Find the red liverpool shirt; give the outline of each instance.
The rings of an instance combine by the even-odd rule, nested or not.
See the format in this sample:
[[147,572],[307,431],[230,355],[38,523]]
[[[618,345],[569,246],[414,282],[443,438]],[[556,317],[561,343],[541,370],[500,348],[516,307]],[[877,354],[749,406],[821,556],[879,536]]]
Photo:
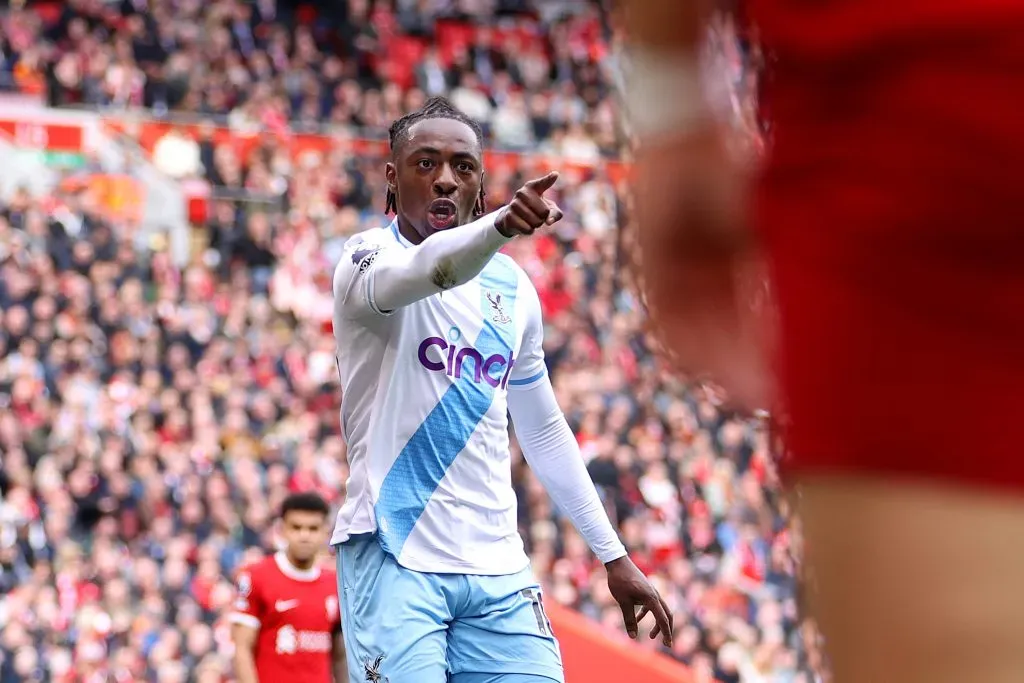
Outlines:
[[335,635],[341,628],[335,573],[316,566],[308,570],[300,570],[294,567],[282,552],[240,570],[237,580],[237,596],[231,621],[258,629],[255,657],[257,672],[261,681],[288,681],[292,683],[329,683],[332,679],[332,648]]

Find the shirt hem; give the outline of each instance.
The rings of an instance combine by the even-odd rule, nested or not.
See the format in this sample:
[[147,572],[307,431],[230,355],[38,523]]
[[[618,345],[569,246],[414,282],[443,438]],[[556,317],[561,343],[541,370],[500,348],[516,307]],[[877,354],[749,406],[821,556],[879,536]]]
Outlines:
[[365,534],[376,533],[377,530],[375,526],[369,526],[368,528],[354,527],[341,531],[335,530],[330,539],[329,545],[333,547],[344,543],[354,536],[360,536]]
[[451,561],[439,562],[425,561],[420,558],[403,555],[395,558],[398,564],[407,569],[423,573],[472,575],[481,576],[509,576],[517,574],[530,567],[530,559],[523,554],[521,564],[516,565],[510,570],[507,565],[500,567],[487,567],[468,562],[455,562]]

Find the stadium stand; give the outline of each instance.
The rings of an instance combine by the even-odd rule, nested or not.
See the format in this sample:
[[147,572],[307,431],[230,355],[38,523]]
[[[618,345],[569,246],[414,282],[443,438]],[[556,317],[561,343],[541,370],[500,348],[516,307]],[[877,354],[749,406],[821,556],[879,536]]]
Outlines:
[[[382,135],[389,120],[441,91],[483,122],[496,151],[489,156],[488,200],[498,206],[524,178],[552,165],[565,171],[557,196],[568,216],[552,233],[509,246],[540,292],[548,326],[545,345],[554,386],[604,500],[637,562],[654,580],[676,615],[675,671],[697,683],[807,683],[824,680],[817,630],[797,617],[795,569],[800,543],[776,487],[765,430],[730,414],[714,388],[670,377],[654,355],[628,269],[630,199],[622,182],[625,138],[616,122],[613,86],[618,41],[613,17],[592,2],[501,0],[289,3],[180,0],[0,3],[0,143],[16,149],[30,145],[8,111],[10,98],[44,98],[47,106],[89,108],[105,140],[139,153],[180,189],[188,224],[185,257],[170,248],[175,235],[144,230],[138,176],[103,172],[85,143],[44,160],[60,179],[46,188],[6,187],[0,206],[0,682],[230,681],[230,640],[223,616],[236,567],[274,547],[272,512],[290,490],[316,489],[335,504],[344,495],[345,451],[338,429],[338,396],[330,326],[330,276],[346,238],[383,220]],[[643,680],[681,680],[645,669],[658,642],[628,643],[597,563],[518,457],[515,472],[523,536],[554,607],[571,681],[611,681],[606,658],[621,651]],[[725,16],[712,27],[708,52],[730,115],[757,145],[750,62],[756,59]]]

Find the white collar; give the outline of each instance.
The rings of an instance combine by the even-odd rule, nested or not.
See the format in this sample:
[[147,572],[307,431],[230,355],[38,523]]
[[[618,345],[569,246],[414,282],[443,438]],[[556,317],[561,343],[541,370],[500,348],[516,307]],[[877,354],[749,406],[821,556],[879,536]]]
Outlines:
[[389,228],[398,243],[406,248],[415,246],[405,238],[400,232],[397,215],[390,225]]
[[274,559],[278,567],[283,574],[289,578],[299,581],[311,582],[316,580],[320,577],[321,571],[319,566],[315,564],[310,568],[306,570],[299,569],[290,562],[286,555],[283,551],[274,554]]

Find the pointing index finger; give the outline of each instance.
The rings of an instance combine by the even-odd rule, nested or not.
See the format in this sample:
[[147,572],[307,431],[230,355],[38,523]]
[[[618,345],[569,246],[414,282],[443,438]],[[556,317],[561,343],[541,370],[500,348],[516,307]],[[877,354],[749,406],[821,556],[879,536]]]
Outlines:
[[559,173],[556,170],[540,178],[528,181],[525,185],[528,188],[533,190],[539,195],[541,195],[553,186],[559,177]]

